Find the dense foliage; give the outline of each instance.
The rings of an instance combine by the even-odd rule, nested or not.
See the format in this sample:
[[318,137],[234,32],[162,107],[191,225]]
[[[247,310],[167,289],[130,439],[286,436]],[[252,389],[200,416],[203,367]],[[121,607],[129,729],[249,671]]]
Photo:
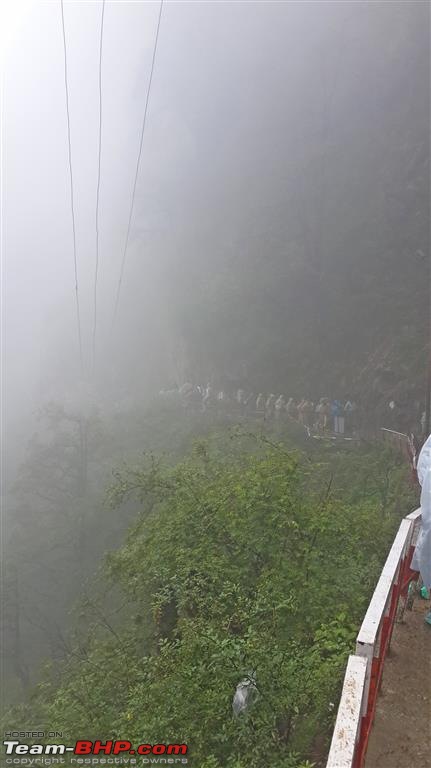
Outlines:
[[[243,429],[265,433],[231,440],[223,424],[184,409],[164,398],[148,409],[149,394],[189,381],[226,389],[357,400],[369,435],[373,434],[391,398],[416,415],[424,408],[429,320],[429,51],[429,7],[427,3],[232,3],[172,3],[163,16],[161,37],[131,236],[135,253],[129,253],[118,320],[109,331],[101,316],[98,350],[89,399],[80,385],[68,404],[45,406],[13,488],[7,487],[3,581],[3,684],[9,701],[24,703],[6,716],[8,730],[42,722],[72,738],[128,738],[133,742],[187,742],[193,768],[295,768],[324,755],[348,653],[400,517],[414,506],[401,460],[380,446],[356,442],[348,447],[311,439],[299,425],[258,424],[252,414],[242,419]],[[75,388],[67,333],[58,322],[60,342],[46,389],[64,400],[59,380]],[[103,250],[103,276],[108,278],[110,242],[117,276],[116,225],[122,232],[124,189],[119,180]],[[246,678],[256,691],[247,712],[234,718],[231,704],[238,684]],[[136,78],[136,125],[140,123],[147,79]],[[163,461],[147,456],[136,469],[131,463],[146,450],[169,454]],[[112,466],[125,462],[105,502]],[[50,666],[41,680],[39,665],[49,656]],[[42,305],[47,290],[33,291]],[[118,179],[104,165],[104,179]],[[129,167],[118,150],[119,169]],[[27,394],[27,369],[20,383]]]
[[[396,502],[408,505],[409,496],[403,481],[404,472],[390,456],[376,451],[334,457],[319,464],[264,438],[251,446],[220,436],[210,443],[199,442],[188,459],[170,469],[149,455],[141,467],[121,469],[110,492],[111,505],[118,509],[134,496],[142,510],[123,547],[108,556],[106,566],[111,591],[104,607],[90,603],[90,627],[70,641],[68,661],[37,687],[25,716],[45,722],[75,738],[127,737],[133,743],[188,742],[191,764],[200,768],[259,768],[271,757],[271,766],[282,768],[300,765],[321,755],[331,722],[348,653],[397,523]],[[232,701],[239,681],[256,677],[256,693],[252,705],[239,718],[232,715]],[[364,498],[351,481],[344,481],[349,463],[370,475],[368,491]]]
[[136,407],[132,409],[106,413],[95,407],[86,410],[52,402],[40,409],[36,431],[29,442],[24,461],[19,469],[14,486],[7,498],[9,513],[4,525],[2,613],[2,648],[5,661],[2,680],[6,698],[9,702],[20,697],[24,690],[37,679],[37,666],[48,655],[56,660],[64,655],[71,606],[87,590],[104,553],[118,545],[138,510],[137,503],[124,504],[120,514],[104,504],[105,489],[111,481],[112,467],[137,455],[144,450],[169,451],[169,461],[175,462],[187,452],[194,437],[208,430],[208,423],[198,416],[171,409]]

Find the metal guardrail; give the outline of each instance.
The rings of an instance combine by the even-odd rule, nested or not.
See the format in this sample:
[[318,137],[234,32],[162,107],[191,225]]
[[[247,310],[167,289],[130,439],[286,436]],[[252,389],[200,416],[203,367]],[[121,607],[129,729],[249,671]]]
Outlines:
[[356,654],[349,657],[332,740],[326,768],[363,768],[369,736],[374,718],[377,698],[382,676],[384,663],[390,643],[400,597],[406,597],[409,583],[417,573],[411,570],[410,565],[420,526],[420,508],[407,516],[402,520],[369,605],[357,637]]

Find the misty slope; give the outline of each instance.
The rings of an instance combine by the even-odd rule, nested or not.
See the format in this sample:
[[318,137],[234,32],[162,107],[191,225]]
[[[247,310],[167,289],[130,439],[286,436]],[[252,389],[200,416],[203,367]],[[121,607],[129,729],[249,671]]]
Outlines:
[[[171,202],[170,213],[175,238],[166,237],[155,283],[169,308],[166,314],[175,365],[171,366],[172,378],[229,379],[257,390],[287,389],[288,393],[317,395],[324,391],[366,398],[403,392],[423,398],[429,279],[429,63],[428,7],[417,3],[379,4],[345,8],[326,6],[297,16],[272,11],[270,26],[260,7],[248,15],[240,55],[235,34],[243,17],[230,7],[231,35],[217,27],[220,19],[215,11],[214,24],[224,46],[209,48],[204,68],[212,83],[209,94],[196,71],[202,51],[198,39],[191,37],[188,63],[177,76],[163,76],[166,104],[174,104],[177,123],[187,127],[188,142],[179,143],[184,154],[173,184],[182,202]],[[170,200],[167,173],[161,180],[153,179],[160,197]],[[143,218],[158,205],[146,195],[139,208]],[[259,21],[263,24],[266,45],[259,48]],[[299,40],[307,39],[307,57],[302,57]],[[146,277],[136,266],[135,276]],[[311,383],[319,380],[319,392]],[[247,79],[247,88],[237,89]]]
[[[336,696],[349,645],[383,560],[399,514],[404,514],[413,496],[398,458],[373,447],[338,455],[340,482],[329,495],[331,461],[316,452],[309,464],[277,448],[258,458],[248,446],[240,456],[224,429],[215,448],[202,446],[173,470],[138,462],[143,451],[167,452],[172,463],[185,459],[193,439],[207,434],[212,425],[184,413],[144,409],[150,394],[187,380],[302,397],[354,397],[366,412],[391,397],[423,400],[429,302],[429,59],[429,4],[421,3],[169,3],[163,24],[128,259],[118,321],[111,327],[111,287],[115,288],[123,220],[131,190],[126,182],[134,166],[134,115],[123,115],[131,150],[119,175],[107,161],[125,132],[107,120],[103,178],[110,204],[103,208],[104,229],[100,297],[98,358],[91,375],[91,409],[81,396],[74,364],[73,322],[54,316],[42,340],[48,349],[53,328],[59,337],[48,352],[31,347],[54,398],[76,387],[76,409],[61,405],[46,407],[8,503],[4,628],[10,699],[26,700],[21,723],[42,719],[75,734],[90,722],[96,734],[140,735],[146,729],[151,739],[194,738],[198,768],[264,764],[267,743],[273,740],[281,768],[298,768],[330,721],[329,703]],[[237,727],[231,717],[232,689],[256,661],[269,696],[256,718]],[[151,46],[144,46],[136,91],[137,127],[141,118]],[[126,461],[114,498],[125,503],[109,507],[104,496],[113,468]],[[129,539],[110,559],[111,583],[99,569],[104,555],[118,547],[132,522]],[[303,700],[300,690],[308,664],[323,684],[321,700],[308,677]],[[53,661],[53,675],[32,691],[42,659]],[[20,378],[13,384],[25,392],[30,358],[18,353]],[[31,249],[33,274],[16,262],[32,286],[41,246]],[[26,338],[35,326],[32,306],[21,315]],[[329,565],[316,541],[321,532],[331,554]],[[90,334],[87,305],[83,325],[87,359]],[[316,635],[326,643],[323,659],[312,648]],[[113,72],[123,49],[119,43],[109,61]],[[79,249],[88,271],[93,268],[89,250]],[[209,665],[213,672],[208,699],[204,697]],[[34,295],[51,303],[35,282]],[[283,435],[289,452],[296,435]],[[104,621],[112,608],[114,631]],[[213,733],[210,757],[206,752],[209,732]],[[366,585],[361,572],[371,562]],[[94,236],[81,220],[83,234]]]
[[72,621],[71,612],[76,601],[89,592],[104,554],[118,546],[138,512],[137,504],[124,505],[120,513],[106,504],[106,491],[112,481],[113,470],[126,462],[132,466],[146,451],[153,451],[175,462],[186,453],[194,439],[206,434],[210,426],[202,417],[160,407],[156,401],[154,408],[135,408],[129,411],[101,413],[94,407],[84,418],[81,412],[57,403],[50,403],[40,410],[37,429],[28,444],[25,459],[19,468],[14,486],[7,497],[8,516],[4,523],[4,538],[2,600],[2,651],[5,662],[3,692],[7,701],[19,697],[37,678],[39,666],[48,656],[52,659],[62,658],[67,648],[67,635]]
[[[81,601],[63,664],[51,664],[25,704],[6,715],[5,728],[13,721],[47,722],[64,733],[67,742],[80,738],[128,738],[133,744],[174,742],[189,744],[188,763],[199,768],[260,768],[270,754],[273,768],[305,768],[324,755],[346,659],[402,510],[412,500],[403,463],[380,447],[351,451],[342,448],[333,455],[310,458],[265,438],[235,437],[221,429],[207,442],[199,441],[180,463],[170,467],[149,458],[119,471],[109,497],[118,514],[133,497],[139,510],[124,544],[106,558],[101,592]],[[256,676],[257,696],[247,715],[232,718],[232,698],[239,681],[253,672]]]

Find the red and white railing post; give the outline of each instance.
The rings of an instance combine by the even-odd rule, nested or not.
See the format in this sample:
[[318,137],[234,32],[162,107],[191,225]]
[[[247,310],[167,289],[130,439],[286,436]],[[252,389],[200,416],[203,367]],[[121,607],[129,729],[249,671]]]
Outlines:
[[327,764],[327,768],[349,768],[356,766],[355,759],[357,753],[360,734],[361,715],[363,706],[364,693],[367,668],[367,661],[363,656],[351,655],[348,660],[345,677],[332,740],[330,753]]
[[417,573],[411,570],[410,565],[420,525],[420,510],[417,510],[402,520],[366,613],[357,638],[355,655],[349,658],[333,736],[327,764],[327,768],[362,768],[375,712],[377,697],[381,682],[384,663],[390,643],[397,612],[400,596],[406,598],[409,582]]

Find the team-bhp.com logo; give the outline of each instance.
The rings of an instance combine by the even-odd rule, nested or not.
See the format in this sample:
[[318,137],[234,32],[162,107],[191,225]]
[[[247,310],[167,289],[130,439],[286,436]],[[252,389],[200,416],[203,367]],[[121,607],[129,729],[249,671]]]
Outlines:
[[31,745],[23,744],[18,741],[3,741],[6,751],[6,755],[61,755],[69,753],[80,756],[97,755],[124,755],[124,754],[145,756],[154,755],[187,755],[187,744],[142,744],[133,749],[131,742],[126,740],[112,740],[104,742],[100,741],[78,740],[73,748],[62,744],[51,744],[45,745],[35,744]]

